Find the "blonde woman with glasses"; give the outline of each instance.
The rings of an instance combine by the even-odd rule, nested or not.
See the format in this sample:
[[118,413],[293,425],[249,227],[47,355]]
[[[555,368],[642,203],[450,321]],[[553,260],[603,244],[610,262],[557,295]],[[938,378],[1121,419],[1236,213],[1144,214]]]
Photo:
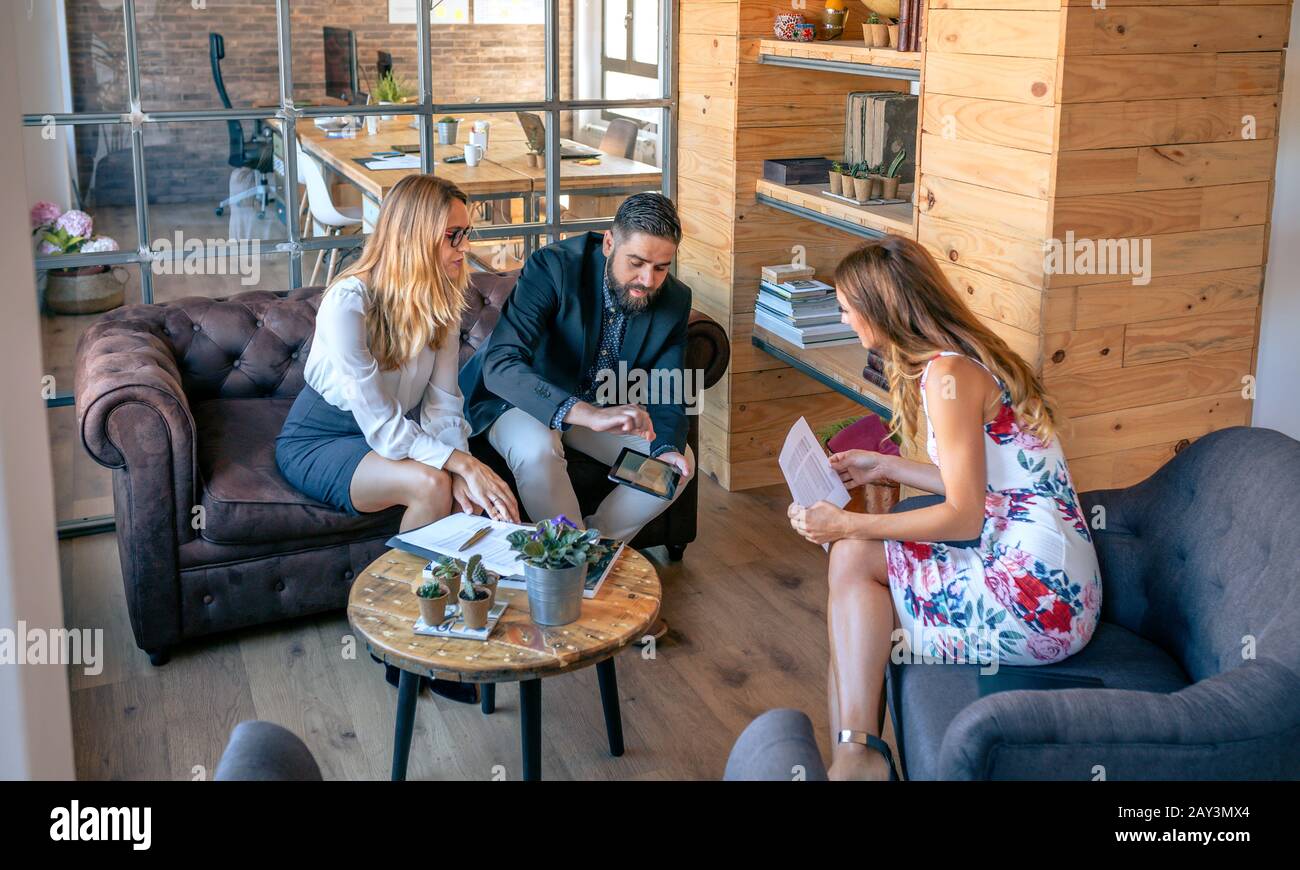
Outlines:
[[286,479],[304,493],[352,516],[404,505],[400,528],[407,531],[447,516],[454,508],[517,522],[519,509],[511,490],[490,468],[470,455],[458,376],[459,324],[469,270],[465,257],[471,225],[467,196],[452,183],[430,175],[411,175],[401,180],[384,199],[374,233],[368,237],[358,262],[343,272],[322,296],[313,341],[304,371],[305,385],[290,411],[276,445],[277,465]]

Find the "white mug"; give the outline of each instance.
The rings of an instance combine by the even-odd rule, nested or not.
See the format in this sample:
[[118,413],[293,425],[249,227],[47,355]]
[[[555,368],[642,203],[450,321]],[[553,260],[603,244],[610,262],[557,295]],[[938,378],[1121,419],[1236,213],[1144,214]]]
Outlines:
[[465,161],[468,166],[473,167],[478,165],[483,155],[483,149],[481,145],[474,143],[469,143],[464,148]]
[[488,132],[485,130],[480,131],[476,130],[470,133],[470,142],[479,146],[482,150],[484,157],[488,148]]

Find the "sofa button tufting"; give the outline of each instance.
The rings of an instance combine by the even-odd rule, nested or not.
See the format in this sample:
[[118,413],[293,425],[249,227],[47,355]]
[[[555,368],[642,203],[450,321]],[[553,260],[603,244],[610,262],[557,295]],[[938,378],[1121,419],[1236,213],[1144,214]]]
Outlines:
[[291,354],[291,358],[295,360],[299,358],[299,351],[295,351]]
[[196,332],[200,331],[200,326],[198,323],[194,323],[192,326],[193,331]]
[[263,324],[263,320],[259,319],[255,321],[255,327],[258,328],[262,328]]
[[213,596],[210,594],[205,594],[202,600],[205,605],[211,605],[213,602]]
[[276,582],[275,587],[276,592],[283,592],[285,588],[285,583],[281,580]]
[[345,579],[352,579],[354,575],[352,570],[349,569],[344,571],[343,575]]
[[232,362],[232,367],[237,368],[241,367],[241,361],[237,359]]

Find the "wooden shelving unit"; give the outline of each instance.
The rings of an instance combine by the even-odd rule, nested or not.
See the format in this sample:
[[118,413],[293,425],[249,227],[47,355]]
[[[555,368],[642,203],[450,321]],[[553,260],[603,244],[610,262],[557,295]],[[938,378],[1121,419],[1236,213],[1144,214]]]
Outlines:
[[892,234],[915,238],[915,229],[913,224],[914,208],[912,202],[913,184],[901,185],[899,195],[908,202],[860,206],[834,199],[822,193],[825,184],[783,185],[764,179],[756,181],[756,197],[758,202],[780,209],[785,212],[866,238],[878,238],[886,234]]
[[862,41],[840,40],[807,43],[765,39],[759,43],[759,63],[913,81],[919,81],[921,66],[921,52],[901,52],[894,49],[867,47]]
[[862,373],[867,361],[867,351],[859,345],[841,345],[823,348],[800,348],[756,325],[750,338],[753,345],[833,390],[865,406],[888,422],[891,415],[889,396],[887,392],[864,380]]

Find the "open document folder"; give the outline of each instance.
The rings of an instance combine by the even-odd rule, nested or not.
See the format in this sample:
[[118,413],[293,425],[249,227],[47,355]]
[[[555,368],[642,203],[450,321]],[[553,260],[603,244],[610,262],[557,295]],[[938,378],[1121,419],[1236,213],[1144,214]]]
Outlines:
[[[492,520],[486,517],[454,512],[444,518],[419,528],[398,534],[387,542],[388,546],[434,560],[445,554],[465,562],[475,555],[481,556],[483,567],[504,577],[523,577],[525,564],[517,558],[519,554],[511,550],[507,535],[518,530],[533,530],[534,526]],[[464,543],[486,526],[490,531],[470,547],[460,550]]]
[[[779,454],[779,464],[795,503],[807,507],[821,500],[842,508],[849,502],[850,496],[836,472],[831,468],[828,458],[805,418],[801,417],[792,427]],[[829,552],[828,544],[822,546]]]

